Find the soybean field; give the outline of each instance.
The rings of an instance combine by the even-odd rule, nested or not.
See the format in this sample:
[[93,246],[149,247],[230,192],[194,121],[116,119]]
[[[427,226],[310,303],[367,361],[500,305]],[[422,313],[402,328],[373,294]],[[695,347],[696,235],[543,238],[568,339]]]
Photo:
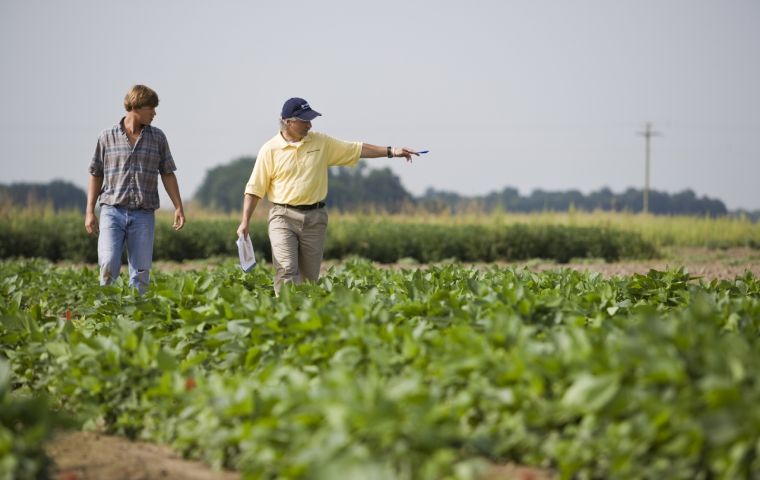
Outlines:
[[490,479],[497,466],[510,463],[534,466],[555,478],[758,478],[760,474],[760,336],[760,280],[749,272],[728,280],[699,279],[680,268],[614,277],[560,268],[542,272],[508,266],[468,267],[455,262],[410,268],[385,269],[365,260],[349,260],[331,267],[317,283],[286,287],[279,298],[273,296],[270,268],[264,263],[246,275],[231,261],[201,270],[156,271],[150,293],[140,298],[121,279],[109,287],[97,288],[97,269],[87,266],[63,266],[40,259],[5,259],[0,264],[0,478],[32,478],[55,469],[46,458],[41,444],[52,430],[84,428],[169,445],[184,456],[237,471],[244,478]]

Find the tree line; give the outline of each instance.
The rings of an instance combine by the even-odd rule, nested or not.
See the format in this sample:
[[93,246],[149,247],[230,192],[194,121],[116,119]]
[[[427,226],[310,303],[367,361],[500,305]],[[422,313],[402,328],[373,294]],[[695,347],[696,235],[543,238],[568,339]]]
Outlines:
[[[584,194],[578,190],[556,191],[535,190],[527,196],[523,196],[514,188],[508,187],[499,192],[492,192],[484,196],[466,197],[454,193],[429,189],[418,201],[429,210],[436,211],[444,210],[454,213],[473,211],[491,212],[496,211],[525,212],[550,211],[568,211],[572,210],[593,211],[641,212],[643,208],[643,191],[631,187],[621,193],[615,193],[606,187],[588,194]],[[720,200],[705,196],[699,197],[690,188],[673,194],[654,190],[649,191],[649,211],[654,214],[716,216],[723,216],[729,213],[724,203]]]
[[84,212],[86,207],[86,192],[72,183],[60,180],[55,180],[48,183],[13,183],[9,185],[0,184],[0,205],[28,208],[52,207],[55,211],[66,210],[76,210]]
[[[557,191],[535,190],[527,195],[521,195],[517,189],[509,187],[480,196],[465,196],[457,193],[429,188],[421,197],[415,197],[404,188],[399,178],[388,168],[370,169],[363,160],[355,167],[339,167],[329,169],[329,189],[326,201],[332,209],[343,212],[370,211],[396,213],[406,210],[456,214],[465,213],[564,211],[613,211],[637,213],[643,211],[643,192],[632,187],[618,194],[605,187],[586,195],[578,190]],[[207,209],[229,213],[241,210],[243,192],[255,162],[255,157],[245,156],[208,170],[204,179],[194,196],[194,200]],[[0,186],[0,204],[25,207],[51,204],[55,210],[68,209],[84,210],[87,196],[83,190],[68,182],[57,180],[46,184],[18,183]],[[649,195],[649,210],[654,214],[712,216],[743,215],[754,221],[760,220],[760,210],[729,212],[722,200],[698,195],[690,189],[675,193],[652,190]]]
[[[565,211],[575,210],[588,211],[600,210],[604,211],[639,212],[643,211],[643,191],[631,188],[616,194],[607,187],[585,194],[577,190],[555,191],[535,190],[528,195],[521,195],[517,189],[511,187],[479,196],[466,196],[455,193],[430,188],[421,197],[415,197],[404,188],[399,178],[389,168],[369,169],[364,161],[360,161],[357,167],[339,167],[329,169],[329,189],[326,201],[332,209],[344,212],[371,211],[398,213],[408,207],[415,212],[421,210],[433,213],[459,213],[507,211],[512,212]],[[255,157],[242,157],[227,164],[209,170],[195,197],[204,207],[227,212],[238,211],[241,207],[241,196],[255,162]],[[723,216],[730,213],[721,200],[699,195],[689,189],[674,194],[653,190],[649,194],[649,209],[653,214]],[[760,211],[742,213],[757,221]]]
[[[402,185],[399,178],[388,168],[380,169],[368,169],[366,163],[362,161],[355,167],[337,167],[328,169],[329,188],[326,202],[334,209],[345,212],[370,208],[389,213],[399,213],[405,205],[414,204],[414,198]],[[256,159],[248,156],[236,159],[229,163],[208,170],[205,178],[193,198],[206,208],[227,212],[240,211],[242,204],[242,196]]]

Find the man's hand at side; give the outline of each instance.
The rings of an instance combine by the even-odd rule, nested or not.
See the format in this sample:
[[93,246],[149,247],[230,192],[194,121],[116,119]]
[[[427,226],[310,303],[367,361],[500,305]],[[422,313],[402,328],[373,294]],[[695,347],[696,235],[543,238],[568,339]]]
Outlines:
[[172,227],[177,231],[183,228],[185,222],[185,218],[182,206],[179,208],[175,209],[174,216],[174,221]]
[[260,198],[251,194],[244,194],[243,210],[242,215],[241,222],[237,230],[237,237],[241,236],[245,237],[249,235],[249,227],[250,219]]
[[88,234],[99,234],[99,225],[97,216],[95,214],[95,208],[103,183],[103,177],[101,177],[90,175],[88,183],[87,200],[85,220],[85,228]]
[[99,233],[99,226],[98,219],[94,212],[87,211],[85,218],[85,228],[88,234],[90,235]]

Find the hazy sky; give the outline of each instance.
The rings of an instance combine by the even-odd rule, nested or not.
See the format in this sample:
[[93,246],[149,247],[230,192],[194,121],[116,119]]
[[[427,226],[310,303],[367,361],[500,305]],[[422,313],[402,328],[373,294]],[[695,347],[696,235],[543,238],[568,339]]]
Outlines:
[[137,82],[156,89],[161,99],[154,125],[166,132],[177,165],[180,190],[186,200],[194,194],[208,169],[243,155],[255,155],[262,144],[276,133],[281,105],[289,96],[304,96],[322,114],[312,128],[342,139],[431,150],[410,166],[399,159],[369,159],[370,167],[391,166],[408,190],[419,196],[429,187],[467,194],[483,194],[512,185],[526,195],[534,189],[592,191],[606,186],[616,191],[644,186],[644,139],[637,134],[648,120],[662,135],[652,141],[651,187],[673,193],[687,188],[724,201],[729,208],[760,208],[760,4],[755,0],[622,0],[486,1],[346,0],[265,2],[161,0],[144,1],[70,0],[64,1],[0,0],[0,70],[2,170],[0,183],[65,179],[84,187],[98,134],[122,118],[124,93]]

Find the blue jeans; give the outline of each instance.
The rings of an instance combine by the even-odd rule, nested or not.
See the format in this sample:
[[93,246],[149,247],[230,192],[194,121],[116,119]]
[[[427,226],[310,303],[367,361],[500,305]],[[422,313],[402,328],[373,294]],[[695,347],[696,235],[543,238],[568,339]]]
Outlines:
[[123,248],[126,240],[128,259],[130,283],[142,294],[146,293],[149,285],[149,272],[151,267],[154,237],[155,214],[154,210],[136,209],[132,210],[122,207],[106,205],[102,205],[99,225],[100,231],[98,241],[98,261],[100,269],[100,285],[109,285],[119,275]]

